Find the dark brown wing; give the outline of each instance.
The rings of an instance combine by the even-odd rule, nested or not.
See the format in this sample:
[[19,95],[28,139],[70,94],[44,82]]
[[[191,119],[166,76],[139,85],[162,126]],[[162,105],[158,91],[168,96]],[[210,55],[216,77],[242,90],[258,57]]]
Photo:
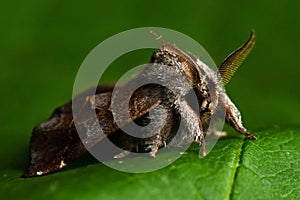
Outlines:
[[[153,109],[163,101],[164,90],[161,86],[151,85],[146,85],[139,89],[134,92],[132,96],[127,95],[126,86],[118,94],[118,98],[122,100],[118,105],[113,112],[118,114],[117,119],[113,117],[111,106],[111,99],[112,93],[110,92],[103,93],[87,97],[89,103],[84,111],[80,115],[82,119],[77,120],[78,127],[84,135],[80,135],[83,141],[88,149],[92,147],[100,141],[105,137],[115,132],[121,127],[125,126],[134,120],[135,120],[146,114]],[[93,111],[96,110],[97,116],[96,123],[100,123],[101,131],[95,130],[95,118],[88,116],[83,114],[90,113],[94,115]],[[125,108],[129,105],[129,111],[130,115],[123,115],[124,111],[120,110]],[[92,129],[93,131],[92,136],[88,134]],[[114,121],[118,120],[118,124]]]
[[[92,95],[93,89],[85,92],[73,99],[74,106],[83,107],[83,109],[80,109],[79,127],[75,127],[73,122],[72,105],[72,101],[56,109],[49,119],[33,129],[30,145],[30,163],[28,168],[22,177],[31,177],[48,174],[63,168],[72,161],[80,156],[87,151],[86,146],[84,146],[77,132],[76,128],[85,129],[82,132],[86,134],[80,137],[86,142],[87,142],[90,148],[94,146],[98,142],[105,137],[115,132],[119,128],[114,121],[112,114],[109,108],[110,104],[112,87],[98,87],[96,95]],[[160,102],[162,97],[160,89],[149,86],[135,92],[130,104],[130,109],[131,119],[124,119],[124,125],[140,117],[148,112]],[[92,130],[95,119],[89,115],[95,112],[96,109],[98,122],[105,133],[96,137],[91,137],[86,133]]]

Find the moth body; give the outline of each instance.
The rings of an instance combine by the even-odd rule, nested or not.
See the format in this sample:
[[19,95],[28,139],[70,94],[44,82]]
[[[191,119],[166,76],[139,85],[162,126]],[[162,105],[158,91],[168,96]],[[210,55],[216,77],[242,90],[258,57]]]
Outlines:
[[[154,157],[160,148],[168,146],[177,146],[194,141],[201,145],[202,155],[206,154],[205,135],[212,133],[221,135],[213,128],[218,119],[224,117],[226,122],[238,132],[251,139],[257,139],[254,135],[250,134],[243,125],[240,112],[225,92],[224,86],[229,82],[234,73],[252,49],[255,43],[255,36],[253,32],[246,43],[224,59],[216,71],[213,70],[193,55],[180,49],[175,45],[165,41],[160,37],[156,37],[164,44],[152,54],[151,62],[137,78],[127,83],[117,91],[112,86],[97,86],[96,95],[93,89],[80,94],[71,101],[55,110],[49,119],[33,129],[30,145],[30,164],[23,177],[40,176],[60,170],[65,167],[72,161],[80,156],[89,149],[93,148],[105,138],[107,138],[124,151],[114,157],[119,158],[126,156],[131,152],[149,152],[150,156]],[[134,123],[146,127],[139,137],[129,135],[121,130]],[[128,88],[139,82],[148,81],[147,85],[140,86],[131,96]],[[185,131],[178,131],[182,122]],[[79,108],[77,113],[73,113],[73,108]],[[129,108],[123,112],[122,108]],[[114,93],[118,98],[114,99]]]

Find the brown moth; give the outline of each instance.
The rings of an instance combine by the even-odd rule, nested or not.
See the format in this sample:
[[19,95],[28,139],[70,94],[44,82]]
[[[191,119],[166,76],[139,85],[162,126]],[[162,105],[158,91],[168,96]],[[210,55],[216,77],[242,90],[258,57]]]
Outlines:
[[[67,166],[70,162],[79,157],[89,149],[100,143],[103,138],[107,137],[116,145],[125,151],[114,156],[120,158],[125,156],[130,152],[149,152],[150,156],[155,156],[158,149],[168,145],[176,133],[178,122],[182,119],[188,130],[172,144],[179,145],[192,139],[201,146],[202,154],[206,155],[205,142],[205,136],[207,132],[211,117],[217,113],[218,109],[225,109],[225,121],[238,132],[251,139],[256,140],[255,136],[251,134],[243,127],[240,112],[228,97],[222,86],[227,84],[237,69],[252,49],[255,43],[255,36],[252,32],[247,42],[227,57],[219,66],[216,73],[193,55],[180,49],[175,45],[163,40],[156,35],[157,39],[162,42],[162,46],[154,52],[151,58],[151,62],[138,77],[125,84],[118,92],[119,99],[124,99],[119,104],[120,109],[129,101],[129,111],[131,117],[119,116],[117,125],[114,115],[118,110],[112,112],[110,108],[112,101],[113,86],[98,86],[95,95],[92,89],[82,93],[66,104],[56,109],[49,119],[33,129],[30,145],[30,165],[22,177],[31,177],[48,174],[59,170]],[[134,122],[145,127],[153,118],[157,119],[150,129],[157,134],[150,137],[144,138],[133,137],[123,132],[120,128]],[[140,79],[153,79],[173,85],[181,86],[171,90],[158,84],[147,84],[137,89],[130,98],[127,94],[127,87]],[[187,97],[192,90],[196,94],[198,110],[189,102]],[[160,117],[161,112],[158,106],[163,106],[166,116],[162,124]],[[98,134],[94,123],[99,123],[104,134]],[[80,109],[80,113],[72,113],[72,105]],[[162,129],[156,131],[156,125],[163,124]],[[74,126],[74,119],[79,122],[79,126]],[[90,115],[96,112],[96,120]],[[153,112],[154,114],[149,117],[149,112]],[[79,132],[84,134],[79,136]]]

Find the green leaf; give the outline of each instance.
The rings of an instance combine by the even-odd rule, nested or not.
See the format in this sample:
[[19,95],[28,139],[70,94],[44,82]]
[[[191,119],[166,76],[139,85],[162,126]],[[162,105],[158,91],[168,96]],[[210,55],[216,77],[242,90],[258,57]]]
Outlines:
[[[57,199],[150,199],[158,198],[163,199],[275,199],[287,198],[292,199],[300,196],[300,172],[299,167],[300,153],[300,129],[272,129],[254,133],[259,138],[255,141],[247,140],[241,137],[227,137],[220,139],[213,149],[206,157],[201,159],[198,157],[199,147],[194,143],[184,155],[167,167],[157,171],[148,173],[134,174],[116,171],[88,157],[83,157],[65,170],[45,176],[25,179],[20,177],[26,166],[28,152],[19,147],[26,147],[27,141],[12,139],[5,142],[1,140],[1,163],[6,163],[0,167],[1,176],[0,183],[0,195],[7,198],[38,199],[49,197]],[[124,163],[131,164],[135,157],[124,158]],[[168,159],[163,155],[158,155],[155,159]],[[19,148],[4,148],[11,146]]]
[[247,199],[251,197],[254,199],[278,199],[282,198],[293,199],[298,199],[300,195],[300,133],[299,129],[295,130],[291,129],[289,130],[268,130],[258,133],[259,137],[257,141],[254,142],[248,141],[243,145],[243,153],[240,158],[240,165],[237,171],[234,185],[233,186],[232,195],[233,199]]

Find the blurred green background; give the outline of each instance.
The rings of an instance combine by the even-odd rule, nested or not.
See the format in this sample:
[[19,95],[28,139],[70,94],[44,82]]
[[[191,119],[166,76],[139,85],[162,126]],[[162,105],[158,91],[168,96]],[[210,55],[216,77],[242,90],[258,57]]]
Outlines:
[[[0,170],[4,173],[10,168],[16,169],[16,177],[20,175],[27,162],[28,146],[32,128],[39,123],[48,118],[54,108],[66,102],[71,98],[73,82],[81,63],[89,52],[99,43],[109,37],[122,31],[138,27],[151,26],[163,27],[179,31],[195,39],[208,51],[218,65],[229,53],[246,41],[251,30],[255,30],[257,37],[256,46],[226,88],[229,95],[241,110],[246,127],[251,130],[259,130],[263,128],[278,126],[288,127],[300,124],[300,104],[299,79],[300,69],[298,60],[300,49],[300,2],[295,0],[285,1],[258,0],[245,2],[239,1],[150,1],[86,1],[82,2],[49,0],[39,1],[30,1],[9,1],[1,3],[0,57],[1,63],[0,83],[1,101],[0,107],[1,161]],[[145,50],[126,60],[123,66],[147,62],[151,56]],[[116,65],[122,68],[123,63],[117,62]],[[116,77],[111,73],[111,78]]]

